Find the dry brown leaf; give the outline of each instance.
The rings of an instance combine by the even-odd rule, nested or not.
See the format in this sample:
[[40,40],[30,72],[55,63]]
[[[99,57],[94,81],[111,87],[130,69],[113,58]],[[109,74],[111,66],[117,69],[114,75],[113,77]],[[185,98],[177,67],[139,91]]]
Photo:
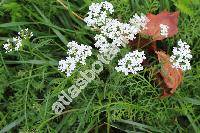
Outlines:
[[144,30],[140,33],[147,35],[152,36],[152,37],[154,41],[158,40],[162,40],[166,38],[167,37],[165,37],[161,35],[160,34],[160,24],[163,24],[168,26],[169,27],[168,32],[168,37],[171,37],[175,35],[178,31],[178,26],[177,28],[178,22],[178,20],[179,12],[174,12],[172,13],[165,11],[162,12],[156,15],[150,14],[152,13],[147,14],[147,18],[150,20],[147,24],[147,29]]
[[[166,85],[170,90],[171,95],[172,94],[176,91],[177,87],[181,84],[183,75],[183,73],[181,69],[177,69],[172,67],[172,64],[171,64],[169,55],[166,54],[162,51],[157,51],[156,53],[158,57],[158,59],[161,64],[161,69],[160,73]],[[164,95],[166,95],[166,90],[164,90]]]

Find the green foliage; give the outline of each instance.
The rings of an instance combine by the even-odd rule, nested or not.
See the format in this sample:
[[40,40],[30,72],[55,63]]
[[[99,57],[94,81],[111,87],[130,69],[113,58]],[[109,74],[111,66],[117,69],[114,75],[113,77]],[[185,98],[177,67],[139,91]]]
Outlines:
[[11,2],[9,3],[3,4],[3,6],[2,6],[5,13],[7,12],[10,13],[11,20],[13,21],[17,21],[21,19],[22,17],[22,9],[21,5],[15,2]]
[[4,95],[4,91],[7,85],[7,78],[5,74],[6,74],[5,71],[5,70],[1,65],[0,68],[0,85],[1,83],[0,90],[0,99],[3,99],[4,98],[3,93]]
[[143,1],[139,0],[130,0],[131,6],[131,7],[134,12],[141,13],[141,12],[145,14],[150,13],[154,13],[158,10],[160,6],[159,1],[155,0],[148,0],[150,1],[146,0],[141,0]]
[[197,13],[195,9],[196,7],[197,9],[200,5],[200,1],[198,0],[173,0],[175,6],[182,12],[186,14],[191,16]]
[[[62,73],[57,70],[58,61],[66,56],[66,44],[68,41],[75,40],[81,43],[92,46],[94,42],[93,38],[95,33],[86,27],[85,23],[74,15],[74,12],[81,17],[85,16],[89,6],[94,0],[60,0],[67,6],[65,7],[56,0],[25,0],[21,1],[5,1],[0,4],[0,41],[0,133],[5,132],[41,132],[59,133],[107,132],[160,132],[164,133],[175,132],[199,132],[200,122],[199,106],[200,100],[200,63],[199,59],[200,55],[199,37],[200,29],[200,19],[199,14],[200,10],[196,7],[199,0],[192,0],[192,5],[185,0],[184,2],[163,0],[160,1],[156,0],[109,0],[115,6],[116,13],[112,16],[126,22],[134,13],[157,13],[163,10],[167,10],[172,11],[176,10],[174,4],[180,9],[179,28],[179,33],[174,37],[164,41],[170,51],[179,38],[185,41],[191,46],[193,55],[192,66],[192,70],[185,73],[183,83],[172,97],[164,99],[159,99],[162,90],[158,85],[154,83],[154,72],[158,66],[154,65],[145,68],[145,70],[137,75],[132,75],[126,76],[114,70],[118,58],[122,57],[130,49],[122,49],[117,58],[112,61],[109,65],[105,65],[103,70],[98,77],[83,90],[77,98],[73,99],[73,101],[61,115],[55,115],[51,108],[52,104],[56,101],[61,90],[67,90],[76,80],[80,76],[79,71],[91,68],[91,65],[96,59],[95,55],[89,59],[86,66],[83,66],[68,78]],[[26,42],[23,50],[19,52],[14,52],[6,54],[1,45],[8,39],[12,37],[19,29],[28,27],[34,33],[34,37],[30,42]],[[180,8],[183,4],[192,11],[193,15],[189,16]],[[152,55],[152,60],[157,61]]]

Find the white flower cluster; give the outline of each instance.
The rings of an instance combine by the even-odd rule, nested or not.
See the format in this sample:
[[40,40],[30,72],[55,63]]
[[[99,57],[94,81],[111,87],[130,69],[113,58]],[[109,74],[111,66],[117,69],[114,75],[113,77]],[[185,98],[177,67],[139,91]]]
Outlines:
[[168,32],[169,26],[162,24],[160,24],[160,35],[165,36],[163,37],[168,37]]
[[144,29],[148,21],[149,21],[147,17],[143,14],[142,13],[140,17],[136,14],[130,19],[129,23],[122,23],[116,19],[112,19],[107,16],[107,11],[109,11],[111,15],[114,12],[112,3],[106,2],[102,2],[100,3],[92,3],[92,4],[89,8],[90,11],[88,13],[89,16],[84,19],[88,26],[93,27],[99,27],[101,34],[107,38],[111,39],[113,41],[112,44],[114,44],[118,46],[125,46],[125,44],[127,44],[129,40],[131,40],[135,39],[136,34],[137,34],[143,29]]
[[31,31],[30,33],[27,27],[25,30],[20,30],[22,31],[18,32],[18,36],[17,37],[13,37],[12,42],[10,42],[9,38],[5,44],[3,44],[3,47],[6,51],[6,53],[13,51],[13,50],[17,51],[21,48],[19,47],[22,47],[22,40],[25,39],[30,39],[33,35],[33,34]]
[[111,51],[112,51],[112,54],[117,54],[120,50],[115,44],[111,43],[108,42],[106,38],[107,37],[104,37],[101,33],[100,35],[96,35],[95,37],[96,43],[94,44],[96,48],[99,48],[99,51],[100,53],[105,55]]
[[127,40],[131,40],[136,37],[135,36],[137,33],[134,28],[135,27],[133,27],[129,24],[124,24],[115,19],[109,19],[105,25],[101,27],[101,33],[108,38],[112,39],[114,44],[116,44],[118,46],[125,46],[125,43],[127,43]]
[[113,5],[110,3],[106,1],[105,2],[97,3],[92,3],[92,4],[89,8],[88,17],[87,16],[84,20],[87,24],[87,25],[96,28],[94,27],[99,27],[105,24],[106,22],[107,17],[110,12],[111,15],[114,11]]
[[146,28],[146,24],[150,21],[146,16],[146,14],[145,16],[142,12],[140,17],[139,15],[138,17],[138,14],[133,15],[133,18],[129,19],[131,20],[129,21],[131,25],[134,25],[137,29],[138,27],[139,32],[141,28],[142,29],[145,29]]
[[67,76],[67,77],[71,76],[71,74],[75,68],[76,66],[76,62],[74,58],[75,57],[66,57],[66,60],[60,60],[59,63],[58,70],[62,71],[60,72],[65,72]]
[[65,58],[67,59],[59,61],[58,71],[59,69],[61,72],[65,72],[67,76],[68,77],[69,77],[75,68],[77,63],[79,63],[79,62],[84,65],[87,63],[85,62],[87,57],[92,55],[92,47],[84,45],[83,44],[79,45],[77,42],[74,41],[70,42],[66,45],[69,47],[69,48],[67,52],[67,54],[70,56]]
[[28,28],[24,29],[25,30],[22,29],[19,33],[18,31],[18,35],[25,39],[29,39],[33,36],[33,32],[29,32]]
[[178,43],[178,47],[174,47],[173,50],[173,55],[170,57],[170,61],[173,63],[173,67],[179,69],[184,70],[182,71],[190,70],[191,68],[190,61],[192,58],[190,47],[186,42],[182,42],[182,40],[179,40]]
[[120,71],[124,73],[126,74],[124,75],[126,75],[130,74],[128,73],[137,74],[137,72],[143,70],[143,66],[141,64],[143,61],[144,60],[146,59],[144,52],[145,51],[139,52],[138,50],[134,50],[136,51],[130,52],[129,53],[125,55],[125,57],[118,61],[118,66],[114,68],[119,72],[120,72]]
[[18,51],[21,46],[22,48],[22,38],[19,36],[15,37],[13,37],[13,43],[15,47],[15,49],[14,47],[15,51]]
[[67,52],[68,55],[72,57],[74,57],[76,62],[79,62],[84,65],[86,64],[85,61],[87,57],[92,55],[92,47],[90,46],[82,45],[84,44],[79,45],[77,42],[73,41],[71,42],[69,42],[67,46],[69,47],[68,51]]
[[107,23],[100,28],[102,34],[108,38],[113,40],[113,44],[117,45],[118,46],[125,46],[125,44],[127,44],[129,40],[132,40],[136,38],[135,36],[144,28],[148,21],[147,17],[143,15],[142,14],[140,18],[136,13],[130,20],[130,23],[122,23],[120,22],[116,19],[107,19]]
[[[84,20],[87,24],[89,26],[93,28],[99,28],[100,32],[100,34],[95,36],[95,47],[99,48],[99,52],[105,56],[106,56],[108,52],[112,51],[113,55],[119,52],[120,51],[119,47],[123,46],[124,48],[128,42],[136,38],[136,36],[141,30],[146,28],[146,25],[149,21],[147,17],[143,14],[140,16],[136,14],[130,19],[129,23],[123,23],[119,21],[116,19],[109,18],[107,13],[109,12],[111,14],[114,12],[112,3],[106,2],[102,2],[100,3],[92,3],[92,4],[89,8],[88,16]],[[125,72],[125,74],[128,74],[128,72],[137,73],[137,71],[141,70],[144,68],[140,65],[145,57],[141,55],[145,54],[142,52],[135,51],[132,53],[130,53],[124,58],[119,61],[119,67],[116,67],[117,70]],[[136,63],[132,62],[128,67],[127,69],[126,64],[126,63],[131,55],[134,58],[129,60],[132,61],[137,61]],[[135,54],[137,55],[132,55]]]
[[3,47],[6,51],[6,53],[8,53],[12,51],[13,49],[12,50],[12,45],[9,39],[8,39],[6,43],[2,45],[4,46]]

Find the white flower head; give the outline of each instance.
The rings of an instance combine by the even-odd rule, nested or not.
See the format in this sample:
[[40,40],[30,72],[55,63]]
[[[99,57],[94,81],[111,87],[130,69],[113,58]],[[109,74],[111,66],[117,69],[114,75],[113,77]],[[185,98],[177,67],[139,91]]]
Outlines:
[[6,43],[2,45],[4,46],[3,47],[6,51],[6,53],[8,53],[12,51],[12,45],[9,39],[8,39]]
[[29,39],[33,36],[33,32],[29,32],[29,29],[27,28],[25,29],[23,29],[19,32],[18,33],[19,36],[24,39]]
[[165,36],[163,37],[168,37],[168,33],[169,27],[168,25],[160,24],[160,35]]
[[190,70],[191,68],[190,61],[192,58],[190,47],[186,42],[182,42],[182,40],[179,40],[178,43],[178,47],[174,47],[173,50],[173,55],[170,57],[170,61],[173,63],[173,67],[179,69],[184,70],[182,71]]
[[80,62],[80,63],[84,65],[87,63],[85,62],[87,57],[92,55],[92,50],[91,52],[92,47],[81,44],[80,46],[77,42],[73,41],[72,41],[67,44],[67,45],[69,48],[67,52],[67,54],[70,56],[66,57],[66,60],[63,60],[59,61],[58,71],[59,69],[61,72],[65,72],[67,76],[67,77],[71,76],[71,74],[74,70],[76,68],[76,64]]
[[140,15],[142,16],[138,16],[136,13],[131,20],[130,18],[130,23],[122,23],[117,20],[118,19],[107,19],[106,24],[101,27],[100,29],[102,34],[108,38],[112,39],[114,44],[116,44],[118,46],[124,46],[125,48],[125,44],[126,44],[131,40],[135,39],[137,34],[143,29],[144,29],[148,21],[148,18],[143,14]]
[[6,53],[13,51],[17,51],[22,47],[22,43],[23,39],[30,39],[33,35],[33,33],[28,31],[28,28],[24,29],[24,30],[22,29],[19,33],[18,31],[18,36],[14,37],[13,38],[11,43],[9,39],[8,38],[7,43],[3,44],[3,47],[6,51]]
[[21,48],[19,47],[22,47],[22,40],[20,36],[16,37],[13,37],[13,45],[15,46],[14,50],[17,51]]
[[105,24],[106,22],[106,21],[108,14],[112,14],[114,12],[113,5],[110,3],[106,1],[105,2],[97,3],[92,3],[90,7],[89,8],[89,12],[86,14],[89,15],[85,18],[84,19],[84,20],[87,24],[88,26],[92,27],[96,28],[94,27],[99,27]]
[[137,27],[136,29],[135,26],[131,26],[130,24],[124,23],[119,22],[117,19],[108,19],[107,23],[99,29],[101,29],[101,34],[102,34],[106,37],[110,39],[112,39],[113,43],[114,44],[118,46],[123,46],[124,48],[126,43],[127,44],[129,40],[131,40],[135,39],[135,36],[138,32],[139,31]]
[[132,17],[129,22],[130,22],[131,25],[136,26],[134,27],[139,29],[138,30],[146,29],[147,27],[146,26],[149,21],[149,20],[146,16],[146,14],[145,16],[142,12],[140,17],[138,14],[133,15],[133,19]]
[[112,54],[117,54],[120,50],[115,44],[111,43],[108,42],[106,37],[104,37],[101,33],[100,35],[96,35],[95,37],[96,43],[94,44],[96,48],[99,48],[99,51],[100,53],[105,55],[105,57],[107,53],[108,54],[111,50],[112,52]]
[[76,62],[74,58],[72,57],[66,57],[66,60],[60,60],[59,63],[58,70],[62,71],[60,72],[65,72],[67,76],[67,77],[71,76],[71,74],[74,70],[76,67]]
[[101,2],[103,9],[107,11],[111,14],[114,12],[114,8],[112,4],[110,2],[104,1],[105,2]]
[[71,43],[70,41],[67,45],[69,48],[67,52],[68,55],[72,57],[74,57],[75,61],[78,62],[79,62],[84,65],[86,64],[85,62],[87,57],[91,56],[92,54],[92,48],[91,46],[83,45],[84,44],[79,45],[77,42],[73,41]]
[[124,73],[126,74],[124,75],[126,75],[130,74],[128,73],[137,74],[137,72],[143,70],[143,66],[141,64],[143,61],[144,60],[146,59],[144,52],[145,51],[139,52],[138,50],[134,50],[136,51],[130,52],[129,53],[125,55],[126,56],[118,61],[118,66],[114,68],[119,72],[120,72],[120,71]]

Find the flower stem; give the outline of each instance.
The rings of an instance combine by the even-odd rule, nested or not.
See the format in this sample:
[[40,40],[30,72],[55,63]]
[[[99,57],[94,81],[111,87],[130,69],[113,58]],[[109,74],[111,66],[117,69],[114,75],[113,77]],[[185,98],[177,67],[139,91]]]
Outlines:
[[[68,7],[64,4],[62,0],[57,0],[57,2],[59,2],[67,11],[68,9]],[[79,19],[83,21],[84,19],[76,13],[72,11],[72,14]]]

